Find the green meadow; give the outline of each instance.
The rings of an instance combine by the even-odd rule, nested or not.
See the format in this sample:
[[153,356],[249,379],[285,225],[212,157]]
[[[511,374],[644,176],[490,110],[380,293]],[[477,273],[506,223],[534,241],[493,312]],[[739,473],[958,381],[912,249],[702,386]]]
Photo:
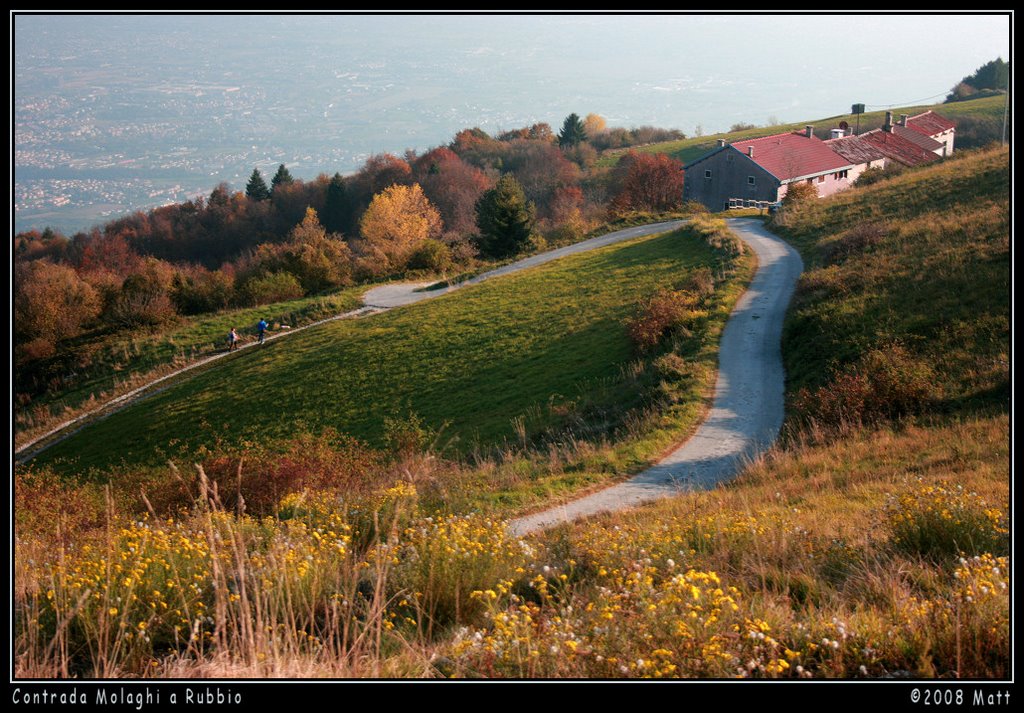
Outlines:
[[627,385],[623,370],[635,357],[623,321],[634,313],[636,303],[660,287],[680,284],[691,269],[716,266],[715,253],[699,238],[685,230],[641,239],[565,259],[522,274],[495,279],[434,300],[360,320],[329,323],[252,350],[97,423],[51,448],[35,460],[79,471],[118,464],[154,464],[184,452],[250,442],[271,446],[298,434],[332,428],[377,446],[386,445],[385,422],[390,419],[420,419],[448,452],[464,453],[533,435],[554,424],[566,407],[595,390],[622,411],[638,405],[639,396]]

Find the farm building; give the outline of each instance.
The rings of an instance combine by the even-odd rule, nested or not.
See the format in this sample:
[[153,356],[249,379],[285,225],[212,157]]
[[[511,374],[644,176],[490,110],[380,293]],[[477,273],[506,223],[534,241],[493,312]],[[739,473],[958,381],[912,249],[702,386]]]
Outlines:
[[717,148],[685,166],[683,198],[700,202],[715,212],[738,204],[775,203],[784,197],[790,184],[805,182],[815,187],[820,198],[847,188],[868,168],[883,168],[895,163],[912,166],[937,160],[952,153],[956,125],[931,111],[911,117],[903,114],[898,124],[893,124],[891,112],[887,112],[883,128],[848,137],[841,129],[832,129],[832,138],[823,142],[813,135],[813,126],[807,126],[803,132],[789,132],[731,143],[720,140]]
[[773,203],[783,198],[790,184],[803,181],[815,186],[820,196],[828,195],[849,186],[848,172],[856,166],[813,135],[813,126],[807,126],[803,132],[789,132],[726,144],[722,139],[718,148],[684,167],[685,174],[683,199],[699,201],[713,211],[726,209],[732,199],[752,200]]
[[935,161],[952,153],[955,128],[952,122],[930,111],[914,117],[902,115],[899,123],[893,125],[891,112],[886,114],[886,121],[883,127],[854,136],[838,136],[826,141],[830,148],[857,165],[850,175],[850,180],[854,181],[866,168],[887,167],[893,163],[914,166]]

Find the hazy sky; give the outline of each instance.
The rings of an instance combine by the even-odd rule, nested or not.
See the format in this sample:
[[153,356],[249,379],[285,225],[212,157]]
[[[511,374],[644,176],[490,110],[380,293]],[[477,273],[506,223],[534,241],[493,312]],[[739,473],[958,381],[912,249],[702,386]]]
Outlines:
[[958,81],[997,56],[1010,62],[1010,14],[643,14],[222,15],[16,14],[13,21],[16,209],[19,220],[55,221],[80,207],[78,226],[101,216],[88,206],[109,204],[108,214],[206,192],[220,180],[240,189],[255,165],[270,169],[284,162],[296,178],[311,179],[321,172],[354,172],[372,153],[424,150],[447,143],[461,128],[478,127],[492,133],[547,121],[556,131],[569,113],[603,115],[611,127],[655,126],[709,134],[728,130],[733,124],[817,121],[845,113],[857,102],[871,109],[939,103]]
[[49,16],[19,18],[15,33],[28,40],[42,28],[59,26],[59,35],[96,33],[100,24],[127,35],[179,29],[193,35],[197,46],[181,49],[231,61],[230,54],[243,45],[261,49],[264,67],[250,65],[254,76],[274,63],[276,45],[309,46],[308,60],[328,64],[340,54],[391,63],[420,56],[422,63],[435,62],[439,76],[447,67],[442,60],[455,59],[461,74],[474,75],[462,89],[486,91],[488,97],[507,84],[508,107],[499,114],[556,122],[570,112],[597,112],[624,123],[657,123],[690,131],[697,122],[713,132],[739,120],[762,122],[770,114],[787,121],[845,112],[855,101],[874,107],[939,99],[957,80],[997,56],[1010,60],[1010,15],[895,14],[655,15],[289,16],[116,16],[93,22]]

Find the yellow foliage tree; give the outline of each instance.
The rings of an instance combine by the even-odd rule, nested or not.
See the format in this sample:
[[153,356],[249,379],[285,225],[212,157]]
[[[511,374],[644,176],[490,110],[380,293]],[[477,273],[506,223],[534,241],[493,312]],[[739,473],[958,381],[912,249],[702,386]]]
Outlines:
[[395,184],[375,195],[360,222],[360,232],[362,239],[356,247],[362,258],[361,263],[365,269],[382,274],[391,271],[403,269],[411,256],[427,239],[435,238],[441,234],[443,226],[439,213],[423,193],[418,183],[410,186]]
[[595,113],[590,113],[584,118],[583,125],[587,136],[591,138],[603,133],[607,130],[607,124],[605,118]]

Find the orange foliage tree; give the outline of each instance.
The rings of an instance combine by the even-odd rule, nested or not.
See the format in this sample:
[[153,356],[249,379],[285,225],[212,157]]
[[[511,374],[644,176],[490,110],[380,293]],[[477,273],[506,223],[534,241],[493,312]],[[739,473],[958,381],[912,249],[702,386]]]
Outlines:
[[14,299],[14,334],[20,356],[28,359],[48,356],[54,353],[57,341],[77,335],[84,324],[98,317],[101,304],[96,291],[76,274],[72,268],[43,259],[25,263],[18,263],[15,270]]
[[664,154],[649,154],[630,151],[621,159],[614,172],[613,181],[616,185],[617,191],[611,202],[610,213],[619,214],[631,211],[656,211],[673,210],[680,206],[682,199],[683,179],[682,164]]

